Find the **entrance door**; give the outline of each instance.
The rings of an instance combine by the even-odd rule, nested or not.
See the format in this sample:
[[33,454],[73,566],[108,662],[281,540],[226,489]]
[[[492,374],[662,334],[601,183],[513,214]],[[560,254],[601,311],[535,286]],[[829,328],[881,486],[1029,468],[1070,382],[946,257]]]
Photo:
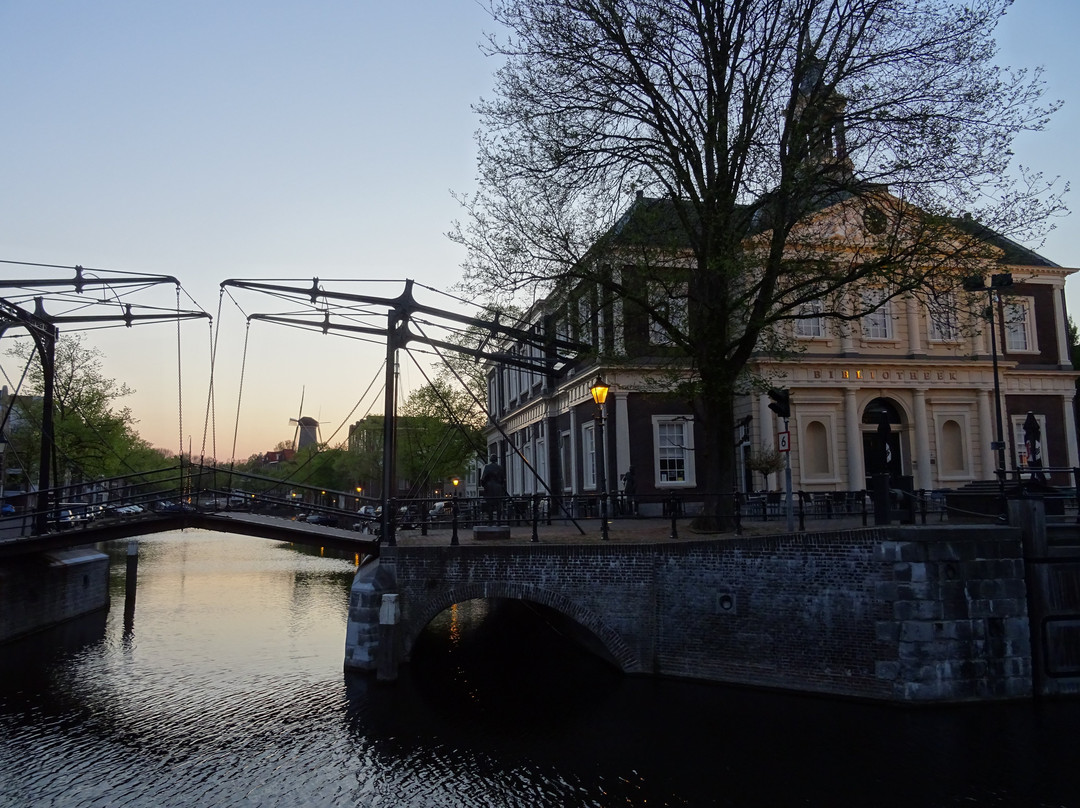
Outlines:
[[903,466],[901,450],[902,442],[900,433],[891,430],[884,438],[877,432],[863,432],[863,447],[865,468],[868,478],[879,473],[889,473],[891,482],[897,480],[902,474]]
[[[872,479],[875,474],[888,473],[890,477],[890,487],[898,484],[904,468],[902,451],[903,443],[903,433],[898,430],[901,425],[900,411],[889,399],[878,398],[871,401],[864,411],[862,421],[864,425],[863,440],[864,466],[867,477],[867,487],[872,488]],[[865,428],[872,425],[873,429]]]

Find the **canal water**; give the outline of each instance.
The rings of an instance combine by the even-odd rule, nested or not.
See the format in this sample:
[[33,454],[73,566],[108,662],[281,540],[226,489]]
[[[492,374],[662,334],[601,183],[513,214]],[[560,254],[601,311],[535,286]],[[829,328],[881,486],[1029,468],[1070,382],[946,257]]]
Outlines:
[[517,604],[473,602],[445,611],[429,628],[396,685],[342,672],[348,590],[356,561],[265,540],[195,531],[142,539],[135,602],[125,604],[124,543],[106,549],[113,555],[110,611],[0,649],[0,806],[432,806],[1003,806],[1080,806],[1080,701],[916,710],[680,682],[622,677],[578,650],[540,613]]

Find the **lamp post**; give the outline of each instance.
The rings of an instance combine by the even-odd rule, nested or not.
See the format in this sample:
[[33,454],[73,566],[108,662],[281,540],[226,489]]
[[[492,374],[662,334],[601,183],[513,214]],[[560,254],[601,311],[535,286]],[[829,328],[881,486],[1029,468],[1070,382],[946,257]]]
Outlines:
[[599,374],[589,390],[596,405],[596,419],[597,423],[596,436],[594,443],[594,455],[597,468],[597,482],[600,498],[601,520],[601,534],[602,540],[609,540],[607,513],[607,491],[605,467],[603,448],[604,425],[603,408],[610,388],[603,380]]
[[996,343],[996,329],[994,311],[995,306],[994,291],[1011,288],[1013,281],[1011,273],[999,273],[991,276],[989,286],[986,286],[982,277],[978,276],[966,278],[963,283],[963,288],[968,291],[978,291],[985,288],[988,296],[988,316],[990,329],[996,424],[996,439],[991,446],[991,450],[996,450],[998,458],[998,467],[999,491],[1001,498],[1001,506],[1004,513],[1004,478],[1006,466],[1002,407]]
[[457,495],[458,486],[460,482],[459,478],[455,476],[452,480],[453,490],[452,494],[453,498],[451,502],[452,533],[451,540],[451,544],[455,546],[459,545],[458,526],[458,518]]

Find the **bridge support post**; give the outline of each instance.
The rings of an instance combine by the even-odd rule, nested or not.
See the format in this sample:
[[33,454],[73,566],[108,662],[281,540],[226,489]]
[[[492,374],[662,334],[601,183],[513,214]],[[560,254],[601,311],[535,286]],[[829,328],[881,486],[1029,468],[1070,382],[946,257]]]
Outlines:
[[139,554],[138,541],[133,539],[128,541],[126,558],[125,595],[124,626],[126,631],[133,624],[136,600]]
[[[346,637],[344,666],[346,670],[374,672],[378,669],[383,654],[390,654],[395,672],[398,656],[396,631],[383,631],[381,619],[383,601],[386,595],[397,595],[397,581],[394,548],[382,547],[380,559],[362,565],[356,574],[351,588]],[[388,635],[387,647],[383,645],[384,634]]]

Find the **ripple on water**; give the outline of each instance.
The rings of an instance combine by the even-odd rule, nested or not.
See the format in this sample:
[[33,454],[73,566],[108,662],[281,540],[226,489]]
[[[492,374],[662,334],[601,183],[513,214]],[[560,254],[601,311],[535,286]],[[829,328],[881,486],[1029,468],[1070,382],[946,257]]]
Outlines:
[[112,611],[37,640],[0,650],[0,807],[30,806],[163,808],[197,806],[449,808],[541,806],[862,805],[932,808],[964,804],[1077,805],[1077,705],[915,715],[848,704],[623,678],[547,639],[542,623],[526,629],[516,615],[469,624],[466,614],[487,615],[488,605],[461,608],[440,618],[426,653],[419,643],[397,686],[341,673],[351,561],[297,552],[275,542],[193,532],[142,542],[135,610],[124,610],[123,549],[115,550]]

